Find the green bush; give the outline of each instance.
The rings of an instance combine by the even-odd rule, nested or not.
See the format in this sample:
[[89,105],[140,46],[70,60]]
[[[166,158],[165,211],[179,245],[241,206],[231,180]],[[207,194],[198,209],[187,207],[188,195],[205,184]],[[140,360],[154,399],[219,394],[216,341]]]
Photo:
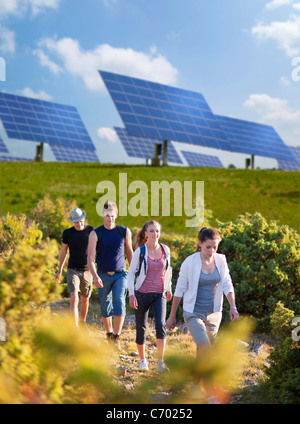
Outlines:
[[[16,247],[13,254],[6,258],[0,258],[0,317],[5,318],[6,328],[6,343],[0,343],[0,382],[11,379],[14,383],[19,385],[19,395],[25,390],[30,381],[31,387],[38,383],[40,376],[38,364],[34,356],[33,335],[34,330],[39,320],[47,314],[47,306],[50,302],[59,297],[60,289],[54,278],[54,267],[58,250],[57,244],[54,240],[50,242],[43,242],[32,248],[24,239]],[[5,394],[0,389],[0,403]],[[52,390],[49,385],[48,390]]]
[[43,238],[53,238],[60,242],[61,240],[63,230],[71,226],[72,225],[69,220],[70,214],[72,209],[76,208],[76,201],[68,201],[62,198],[57,198],[55,204],[51,199],[49,193],[43,198],[45,199],[39,201],[37,205],[30,213],[30,218],[34,220],[38,225],[43,234]]
[[32,246],[39,243],[42,238],[42,232],[38,228],[37,224],[27,219],[26,215],[20,214],[19,216],[8,213],[0,218],[0,257],[8,257],[13,253],[16,248],[21,242],[25,242],[28,246]]
[[278,339],[282,340],[282,341],[291,336],[291,324],[294,317],[294,312],[284,307],[284,305],[279,301],[276,306],[275,310],[271,316],[271,330],[273,335]]
[[219,251],[225,254],[227,258],[232,278],[234,283],[238,306],[241,313],[251,315],[257,318],[258,329],[267,332],[270,328],[270,315],[274,312],[277,302],[281,301],[296,314],[300,314],[300,303],[299,299],[300,283],[300,235],[294,230],[286,225],[280,226],[275,221],[267,222],[260,213],[251,214],[239,215],[235,222],[219,223],[218,229],[223,239]]
[[266,383],[270,397],[277,402],[285,404],[300,403],[300,346],[299,342],[293,340],[291,336],[293,328],[292,323],[294,312],[286,308],[279,301],[274,312],[271,316],[272,331],[275,336],[280,338],[280,340],[271,353],[269,358],[270,364],[266,369],[266,374],[269,378]]

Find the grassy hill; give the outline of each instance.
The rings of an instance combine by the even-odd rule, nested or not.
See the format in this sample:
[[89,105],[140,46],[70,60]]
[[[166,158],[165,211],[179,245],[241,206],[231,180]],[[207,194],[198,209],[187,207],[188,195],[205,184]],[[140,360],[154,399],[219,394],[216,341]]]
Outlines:
[[[184,189],[184,181],[193,181],[193,196],[196,192],[196,181],[204,181],[204,194],[205,208],[213,211],[212,225],[215,225],[217,219],[223,222],[234,220],[240,214],[258,211],[268,220],[273,219],[299,230],[299,202],[300,172],[292,172],[257,170],[225,169],[182,167],[158,167],[127,165],[97,164],[63,163],[47,163],[0,163],[0,170],[1,205],[0,213],[4,214],[9,211],[16,214],[20,212],[28,213],[48,192],[53,200],[59,197],[69,200],[76,200],[79,207],[86,210],[89,223],[94,226],[99,225],[102,221],[96,210],[97,201],[102,197],[104,193],[97,193],[97,185],[102,181],[108,181],[114,184],[116,188],[117,201],[119,205],[119,195],[127,195],[127,204],[139,191],[132,193],[128,193],[128,188],[133,181],[143,182],[148,192],[148,216],[120,216],[118,222],[128,226],[141,226],[151,215],[151,181],[179,181]],[[187,216],[174,216],[173,207],[173,197],[171,193],[171,211],[170,216],[161,216],[157,218],[162,224],[164,231],[183,233],[188,232],[185,223]]]

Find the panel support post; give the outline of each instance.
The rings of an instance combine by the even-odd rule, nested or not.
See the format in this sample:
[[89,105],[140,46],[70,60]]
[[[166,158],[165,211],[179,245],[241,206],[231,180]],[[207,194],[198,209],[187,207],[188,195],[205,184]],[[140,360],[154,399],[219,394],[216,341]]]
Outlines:
[[165,166],[168,166],[168,140],[163,140],[163,164],[161,165]]
[[44,144],[43,142],[41,143],[40,144],[36,146],[36,152],[35,161],[43,161]]

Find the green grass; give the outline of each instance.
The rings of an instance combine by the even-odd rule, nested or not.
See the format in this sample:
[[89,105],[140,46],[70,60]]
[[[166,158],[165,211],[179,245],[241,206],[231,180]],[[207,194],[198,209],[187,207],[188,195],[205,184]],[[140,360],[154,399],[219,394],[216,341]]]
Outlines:
[[[180,167],[152,167],[128,165],[61,163],[46,163],[1,163],[0,183],[1,191],[1,214],[22,212],[26,214],[49,192],[52,200],[62,197],[68,200],[76,200],[79,207],[85,209],[90,224],[96,226],[102,222],[96,211],[97,200],[104,195],[96,192],[97,184],[102,181],[110,181],[115,184],[117,191],[117,203],[119,203],[119,173],[127,173],[127,187],[134,181],[142,181],[146,183],[150,193],[151,181],[180,181],[183,188],[183,181],[193,181],[193,194],[195,195],[195,181],[204,181],[205,201],[205,207],[213,211],[212,225],[216,225],[216,218],[224,223],[235,219],[239,214],[259,212],[268,220],[273,219],[299,230],[299,201],[300,173],[279,171]],[[158,217],[165,231],[181,233],[186,233],[185,221],[188,217],[173,216],[171,208],[171,216]],[[127,216],[119,217],[118,222],[130,227],[142,225],[151,215],[151,203],[149,198],[148,216]],[[128,202],[137,194],[128,194]]]

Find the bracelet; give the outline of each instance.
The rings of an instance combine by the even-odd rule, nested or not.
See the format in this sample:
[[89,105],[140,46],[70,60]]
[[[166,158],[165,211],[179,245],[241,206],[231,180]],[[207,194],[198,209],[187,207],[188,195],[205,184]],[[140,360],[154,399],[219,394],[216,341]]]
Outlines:
[[230,307],[230,309],[234,309],[237,310],[237,307],[233,306],[234,307]]

